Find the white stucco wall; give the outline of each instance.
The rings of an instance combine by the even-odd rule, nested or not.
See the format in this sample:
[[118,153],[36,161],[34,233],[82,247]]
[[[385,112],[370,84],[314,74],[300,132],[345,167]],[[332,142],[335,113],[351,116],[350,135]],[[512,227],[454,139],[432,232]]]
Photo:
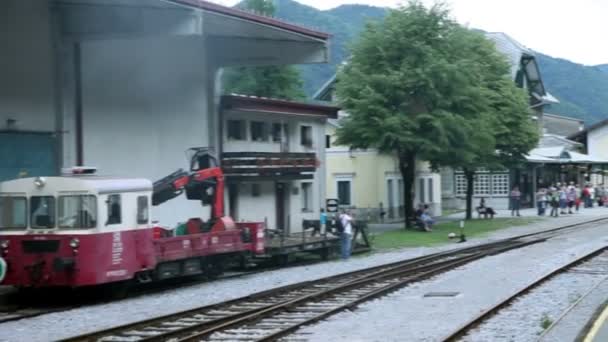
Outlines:
[[[312,180],[284,181],[286,188],[285,214],[289,216],[290,232],[296,232],[301,231],[301,224],[303,219],[318,219],[320,215],[319,209],[325,206],[325,179],[326,175],[325,150],[325,118],[320,118],[262,113],[248,113],[232,111],[226,111],[223,115],[223,152],[281,152],[281,144],[270,139],[265,142],[251,141],[250,121],[265,121],[269,127],[273,123],[287,124],[289,126],[287,138],[290,152],[304,152],[315,153],[320,164],[316,171]],[[266,217],[270,228],[276,228],[276,199],[274,182],[262,181],[257,183],[261,184],[263,191],[260,197],[251,197],[251,182],[247,182],[239,189],[238,202],[238,220],[244,220],[263,221]],[[246,140],[228,140],[227,135],[227,120],[244,120],[246,124]],[[301,182],[312,182],[312,210],[303,212],[303,197],[301,189]],[[301,146],[300,129],[301,125],[312,126],[313,147]]]
[[603,125],[589,132],[588,133],[587,142],[588,140],[588,154],[594,157],[597,157],[608,160],[608,125]]
[[[275,204],[275,187],[274,182],[268,181],[261,182],[243,182],[238,185],[238,216],[237,221],[268,222],[268,228],[275,228],[276,217]],[[252,194],[252,186],[254,183],[259,184],[260,190],[259,196],[255,197]]]
[[[180,168],[188,169],[185,151],[191,147],[209,146],[211,139],[208,128],[208,116],[215,114],[208,112],[210,93],[213,89],[214,76],[207,68],[203,43],[202,39],[186,38],[98,41],[82,44],[82,71],[84,163],[98,167],[103,174],[144,177],[155,181]],[[153,218],[170,225],[190,217],[207,216],[208,210],[202,210],[199,201],[188,201],[182,196],[153,209]]]
[[54,83],[52,50],[50,42],[51,38],[47,0],[3,0],[0,11],[0,46],[2,46],[0,56],[0,130],[6,129],[6,124],[9,119],[16,120],[16,129],[35,131],[55,132],[55,119],[53,85]]

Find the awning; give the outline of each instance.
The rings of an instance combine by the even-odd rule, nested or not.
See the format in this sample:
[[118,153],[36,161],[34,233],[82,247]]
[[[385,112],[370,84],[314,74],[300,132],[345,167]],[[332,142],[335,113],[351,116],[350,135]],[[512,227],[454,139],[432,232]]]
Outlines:
[[558,164],[608,164],[608,160],[602,158],[573,151],[566,150],[565,148],[560,146],[561,147],[547,147],[534,149],[526,156],[526,160],[531,163]]

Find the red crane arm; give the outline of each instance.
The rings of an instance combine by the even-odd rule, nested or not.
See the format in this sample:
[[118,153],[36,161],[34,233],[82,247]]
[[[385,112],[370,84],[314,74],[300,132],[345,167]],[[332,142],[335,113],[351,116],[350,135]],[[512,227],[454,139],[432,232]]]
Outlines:
[[199,170],[194,172],[191,179],[195,181],[203,181],[209,179],[215,179],[216,183],[214,195],[213,206],[212,214],[214,218],[220,218],[224,216],[224,176],[223,172],[220,167],[206,168],[208,169]]

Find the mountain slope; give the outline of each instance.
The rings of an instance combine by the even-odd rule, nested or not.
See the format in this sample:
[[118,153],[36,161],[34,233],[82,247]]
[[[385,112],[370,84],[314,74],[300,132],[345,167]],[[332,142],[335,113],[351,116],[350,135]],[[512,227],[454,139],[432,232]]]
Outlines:
[[[305,85],[305,90],[308,95],[314,94],[335,72],[338,65],[348,57],[348,46],[364,27],[365,22],[382,19],[387,14],[387,9],[383,8],[363,5],[343,5],[327,11],[323,11],[299,3],[292,0],[274,0],[277,7],[277,17],[286,21],[317,29],[332,34],[330,57],[330,64],[301,66],[302,75]],[[588,125],[608,117],[608,64],[590,67],[574,63],[564,59],[555,58],[538,53],[538,60],[546,89],[559,99],[561,103],[548,108],[547,112],[583,119]]]
[[305,90],[308,95],[314,94],[335,72],[338,65],[348,57],[347,44],[363,29],[365,21],[383,17],[386,12],[383,8],[361,5],[347,5],[324,11],[289,0],[275,0],[275,5],[277,10],[276,17],[283,20],[326,32],[332,35],[330,46],[330,60],[329,64],[309,65],[301,66]]
[[547,89],[560,100],[560,104],[554,105],[547,111],[584,120],[588,125],[604,119],[608,116],[608,72],[602,71],[601,67],[586,66],[563,59],[550,57],[541,53],[537,53],[537,58],[544,82]]

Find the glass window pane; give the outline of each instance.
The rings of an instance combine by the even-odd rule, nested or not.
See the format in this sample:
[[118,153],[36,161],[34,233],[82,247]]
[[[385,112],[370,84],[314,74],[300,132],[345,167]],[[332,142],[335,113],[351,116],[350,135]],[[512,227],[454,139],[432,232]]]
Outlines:
[[115,194],[110,196],[109,194],[107,203],[108,205],[108,211],[107,209],[108,214],[107,225],[115,224],[119,224],[122,222],[121,217],[121,198],[119,194]]
[[140,224],[147,224],[149,220],[148,203],[148,197],[146,196],[138,196],[137,201],[137,223]]
[[260,122],[252,121],[250,124],[251,140],[254,141],[258,141],[260,142],[267,141],[268,135],[266,132],[266,126],[264,122]]
[[339,204],[342,205],[351,205],[351,191],[350,193],[351,187],[350,188],[351,182],[352,181],[348,180],[346,181],[339,181],[337,182],[338,192],[338,196]]
[[55,198],[51,196],[32,196],[30,199],[30,220],[32,228],[55,228]]
[[419,194],[420,196],[419,203],[425,203],[425,193],[424,180],[425,179],[421,178],[419,180]]
[[459,195],[466,195],[467,183],[466,177],[462,174],[458,174],[455,176],[456,190],[456,194]]
[[279,123],[273,123],[272,126],[272,136],[273,142],[281,142],[282,140],[282,131],[281,124]]
[[75,195],[71,196],[60,196],[59,199],[58,209],[59,215],[59,228],[65,228],[77,229],[88,228],[93,228],[97,226],[97,201],[95,196],[91,195]]
[[26,208],[27,204],[27,201],[25,197],[10,197],[0,197],[0,228],[26,228],[27,224],[27,212]]
[[302,193],[302,210],[305,211],[311,211],[312,209],[312,183],[307,182],[305,183],[301,183]]

